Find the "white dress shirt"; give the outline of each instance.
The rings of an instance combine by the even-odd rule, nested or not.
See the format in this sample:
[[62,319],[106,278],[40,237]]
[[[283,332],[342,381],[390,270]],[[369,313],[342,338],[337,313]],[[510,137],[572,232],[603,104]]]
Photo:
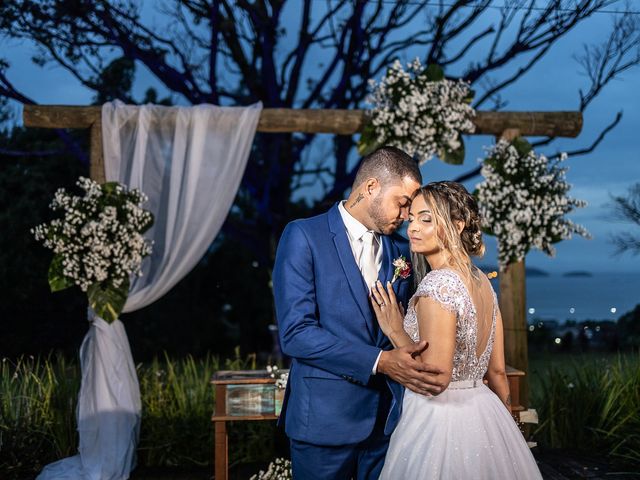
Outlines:
[[[351,215],[344,206],[345,200],[339,203],[338,209],[346,229],[347,235],[351,248],[353,254],[359,269],[363,273],[363,267],[361,259],[363,248],[363,242],[362,237],[369,229]],[[378,233],[374,233],[374,246],[376,246],[375,253],[375,258],[376,270],[379,271],[382,264],[383,250],[383,246]],[[377,373],[377,367],[382,351],[381,350],[373,366],[372,371],[373,375]],[[370,289],[371,285],[366,286]]]

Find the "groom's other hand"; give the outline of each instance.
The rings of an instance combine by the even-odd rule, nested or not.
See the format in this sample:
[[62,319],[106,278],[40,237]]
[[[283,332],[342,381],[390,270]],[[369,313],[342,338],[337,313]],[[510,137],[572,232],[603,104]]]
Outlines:
[[445,372],[434,366],[422,362],[419,356],[428,346],[428,342],[422,341],[418,343],[398,348],[388,351],[382,351],[378,364],[377,372],[387,375],[392,379],[418,394],[427,395],[437,395],[442,392],[445,386],[442,382],[437,381],[436,377]]

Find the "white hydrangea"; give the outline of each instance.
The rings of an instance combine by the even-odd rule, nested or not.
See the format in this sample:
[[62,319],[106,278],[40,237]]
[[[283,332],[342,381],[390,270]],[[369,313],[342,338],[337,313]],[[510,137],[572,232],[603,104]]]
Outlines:
[[279,373],[278,367],[274,365],[267,365],[266,369],[269,374],[271,378],[276,378],[275,387],[279,389],[285,389],[288,381],[289,372]]
[[431,81],[427,78],[426,70],[417,59],[409,63],[406,72],[400,61],[396,60],[378,84],[373,80],[368,81],[373,91],[368,100],[373,106],[371,113],[371,123],[375,132],[377,145],[392,145],[418,157],[421,163],[428,161],[435,155],[444,151],[451,152],[458,150],[461,146],[460,133],[472,133],[476,129],[472,119],[475,113],[469,102],[471,92],[468,83],[461,80],[455,81],[444,79],[437,81]]
[[269,464],[266,471],[260,470],[258,474],[253,475],[249,480],[289,480],[293,478],[292,473],[291,461],[283,458],[277,458]]
[[[477,195],[484,228],[498,238],[498,261],[502,270],[511,262],[523,260],[528,251],[533,248],[543,251],[552,257],[556,252],[552,244],[561,240],[570,239],[574,233],[589,239],[590,235],[585,228],[565,218],[566,214],[577,208],[586,207],[586,202],[571,198],[567,194],[571,187],[565,180],[566,168],[562,168],[558,165],[567,159],[567,154],[562,154],[557,161],[553,162],[543,155],[538,155],[532,150],[525,154],[521,154],[515,145],[505,140],[501,140],[489,150],[481,172],[485,179],[477,186]],[[527,144],[522,140],[518,140],[523,145]]]
[[131,275],[142,275],[141,266],[142,259],[152,253],[152,243],[144,238],[141,233],[152,223],[152,215],[139,206],[148,200],[144,194],[137,190],[128,191],[120,185],[115,185],[115,196],[110,197],[115,204],[107,204],[105,193],[99,184],[88,178],[80,177],[77,184],[85,193],[81,196],[70,195],[63,189],[57,190],[49,208],[62,213],[62,217],[40,225],[31,230],[36,239],[62,258],[63,275],[86,292],[92,284],[105,282],[109,280],[116,289]]

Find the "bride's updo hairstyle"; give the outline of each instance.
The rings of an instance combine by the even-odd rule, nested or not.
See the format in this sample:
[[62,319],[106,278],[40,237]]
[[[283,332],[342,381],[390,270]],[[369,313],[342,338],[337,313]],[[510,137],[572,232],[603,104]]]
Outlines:
[[[472,256],[480,257],[484,255],[485,247],[482,237],[479,209],[475,199],[462,184],[450,181],[442,181],[426,184],[414,193],[413,198],[422,195],[433,214],[432,219],[440,248],[449,252],[449,264],[467,274],[472,275],[474,271],[471,261]],[[426,273],[426,259],[421,255],[413,255],[414,266],[416,267],[416,281],[420,280]],[[458,234],[458,223],[463,223],[463,230]],[[425,272],[419,271],[423,263]]]

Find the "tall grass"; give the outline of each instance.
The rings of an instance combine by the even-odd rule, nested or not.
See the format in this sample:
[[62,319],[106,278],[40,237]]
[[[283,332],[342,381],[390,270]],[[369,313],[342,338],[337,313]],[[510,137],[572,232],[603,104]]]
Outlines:
[[[17,478],[31,475],[47,463],[76,453],[78,441],[75,415],[80,379],[79,366],[60,357],[44,359],[23,358],[15,362],[4,359],[0,368],[0,478]],[[256,369],[255,354],[242,358],[237,350],[235,357],[222,362],[217,357],[209,356],[197,360],[189,356],[177,361],[165,355],[149,364],[137,366],[142,402],[142,421],[138,454],[138,466],[187,466],[212,464],[213,458],[213,435],[211,419],[214,402],[214,390],[209,382],[214,372],[221,369]],[[230,426],[230,464],[266,461],[275,455],[273,441],[275,433],[275,422],[241,422]]]
[[624,356],[617,356],[612,359],[573,360],[568,366],[551,366],[542,374],[538,374],[538,385],[534,384],[532,390],[532,403],[537,409],[541,422],[534,434],[541,443],[552,448],[567,448],[608,455],[626,462],[640,464],[640,353]]
[[[640,354],[623,357],[568,360],[543,368],[534,365],[532,369],[532,405],[537,408],[541,422],[534,434],[540,443],[553,448],[567,448],[612,455],[620,460],[640,464]],[[76,453],[77,439],[75,413],[80,374],[77,364],[68,362],[62,356],[43,359],[23,358],[15,362],[4,360],[0,366],[0,478],[32,477],[44,464]],[[215,357],[172,359],[165,355],[149,363],[137,367],[142,399],[142,421],[138,457],[138,465],[159,467],[179,465],[183,467],[209,465],[213,462],[213,431],[211,421],[214,402],[214,390],[209,382],[214,372],[221,369],[256,369],[256,356],[242,357],[237,350],[235,357],[222,361]],[[229,465],[267,461],[277,455],[276,428],[274,422],[236,422],[229,426]]]
[[43,464],[63,456],[73,454],[77,447],[77,436],[75,428],[75,408],[77,392],[79,388],[79,370],[75,365],[69,364],[61,357],[43,360],[31,357],[20,359],[14,363],[4,358],[0,367],[0,471],[10,474],[32,468],[38,468]]

